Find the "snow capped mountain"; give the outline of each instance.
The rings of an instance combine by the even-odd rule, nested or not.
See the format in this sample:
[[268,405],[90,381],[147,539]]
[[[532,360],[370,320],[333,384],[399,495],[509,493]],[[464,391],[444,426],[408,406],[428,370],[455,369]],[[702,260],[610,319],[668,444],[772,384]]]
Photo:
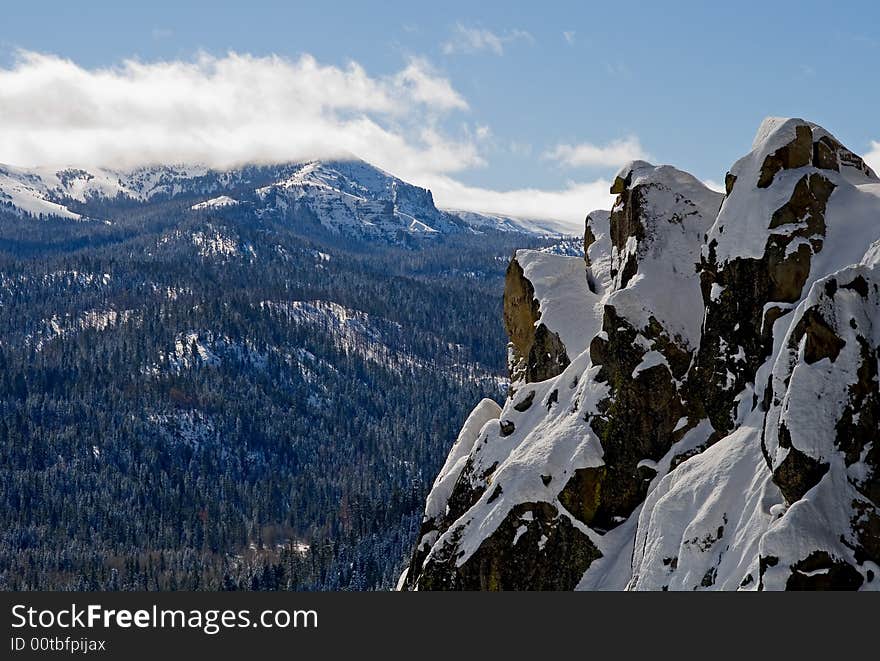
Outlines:
[[[259,215],[270,214],[318,223],[328,231],[366,239],[394,240],[402,235],[421,236],[466,232],[507,231],[556,236],[564,234],[556,223],[469,212],[444,211],[436,208],[430,191],[407,183],[363,161],[354,159],[334,162],[317,161],[266,166],[253,165],[225,171],[219,171],[196,165],[169,165],[138,168],[130,171],[38,168],[28,169],[0,165],[0,202],[15,212],[80,220],[92,217],[90,203],[105,201],[144,203],[180,198],[192,199],[191,211],[206,212],[243,205]],[[102,208],[95,216],[108,213]]]
[[823,128],[804,120],[770,118],[760,126],[751,151],[727,173],[725,195],[715,193],[686,172],[636,161],[617,174],[611,192],[618,196],[612,209],[587,216],[583,258],[519,250],[508,268],[504,306],[511,385],[504,407],[482,401],[468,418],[428,498],[420,538],[401,586],[410,589],[590,589],[683,590],[880,589],[880,461],[875,444],[880,428],[880,265],[880,180],[864,162]]
[[362,161],[310,162],[298,168],[289,176],[256,190],[257,204],[283,211],[304,210],[333,232],[358,233],[367,236],[392,236],[398,232],[414,234],[454,233],[467,230],[469,227],[460,217],[436,209],[430,191],[410,185]]
[[201,166],[169,166],[143,167],[124,172],[104,169],[87,170],[75,168],[58,169],[46,168],[24,169],[0,164],[0,200],[10,203],[13,208],[33,214],[55,215],[65,218],[79,219],[83,216],[67,207],[74,202],[86,202],[90,200],[121,198],[144,202],[160,196],[168,198],[188,192],[206,190],[204,179],[210,174],[208,168]]

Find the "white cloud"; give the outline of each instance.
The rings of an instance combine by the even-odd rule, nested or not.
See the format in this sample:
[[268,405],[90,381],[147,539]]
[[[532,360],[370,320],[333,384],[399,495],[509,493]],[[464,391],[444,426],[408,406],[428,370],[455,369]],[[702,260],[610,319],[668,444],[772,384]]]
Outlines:
[[489,139],[492,135],[491,128],[487,125],[477,125],[474,133],[476,138],[480,141],[484,141]]
[[534,38],[529,32],[518,29],[511,30],[499,35],[487,29],[471,27],[458,23],[453,30],[452,37],[442,45],[443,54],[471,54],[483,51],[488,51],[500,56],[504,54],[505,45],[517,41],[525,41],[529,43],[534,43]]
[[711,179],[706,179],[701,182],[713,191],[721,193],[725,193],[726,189],[725,185],[721,183]]
[[126,166],[152,162],[195,161],[220,166],[247,161],[258,162],[297,160],[354,153],[376,165],[402,172],[453,172],[484,163],[469,136],[450,137],[437,128],[447,114],[467,109],[466,100],[422,59],[410,59],[401,71],[386,77],[372,77],[355,61],[344,67],[322,65],[307,54],[295,60],[274,56],[262,57],[233,53],[220,57],[203,54],[191,61],[138,62],[130,59],[112,68],[88,69],[53,55],[21,51],[15,64],[0,71],[0,161],[22,165],[63,164]]
[[563,36],[565,41],[570,45],[574,45],[576,41],[576,32],[572,30],[573,31],[563,31]]
[[457,109],[464,110],[468,109],[468,104],[452,87],[447,79],[439,77],[427,61],[421,58],[412,58],[406,68],[395,76],[395,82],[403,89],[407,90],[415,101],[444,110]]
[[612,141],[602,146],[590,143],[570,144],[560,144],[543,154],[542,158],[555,161],[562,165],[573,167],[619,167],[630,161],[642,159],[647,161],[650,157],[641,146],[639,139],[634,135],[629,137]]
[[579,234],[584,231],[584,220],[588,212],[597,209],[610,209],[614,198],[609,192],[611,180],[601,179],[590,182],[571,182],[564,188],[557,190],[549,190],[529,188],[499,191],[466,185],[449,177],[436,176],[428,178],[422,183],[431,189],[437,204],[443,208],[463,209],[535,219],[550,219],[561,221],[572,233]]
[[463,123],[452,135],[445,120],[468,109],[467,101],[423,59],[409,59],[401,70],[388,76],[371,76],[355,61],[343,67],[323,65],[308,55],[292,59],[232,53],[219,57],[203,54],[190,61],[139,62],[131,59],[113,67],[90,69],[53,55],[22,51],[13,65],[0,71],[0,162],[24,166],[57,165],[127,167],[152,163],[200,162],[217,168],[244,163],[268,163],[355,155],[413,183],[433,189],[439,205],[527,217],[558,219],[569,223],[579,233],[586,211],[610,204],[607,181],[571,184],[560,190],[529,189],[497,191],[465,185],[452,177],[457,173],[486,164],[484,151],[493,147],[492,128],[479,122]]
[[870,151],[864,156],[864,161],[876,172],[880,173],[880,141],[871,141]]

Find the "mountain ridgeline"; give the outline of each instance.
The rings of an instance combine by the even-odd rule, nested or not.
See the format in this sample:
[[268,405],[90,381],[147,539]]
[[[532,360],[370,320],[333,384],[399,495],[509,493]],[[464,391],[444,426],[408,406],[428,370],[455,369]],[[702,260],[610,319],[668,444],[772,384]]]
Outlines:
[[503,406],[485,398],[468,417],[428,497],[419,540],[398,586],[405,589],[776,590],[880,588],[880,458],[876,443],[880,429],[880,180],[865,162],[820,126],[798,119],[768,119],[761,125],[750,152],[729,169],[723,195],[673,167],[634,161],[619,172],[610,191],[618,196],[611,211],[593,212],[586,218],[583,259],[520,249],[507,269],[503,316],[509,340],[510,388]]
[[501,297],[506,264],[516,246],[577,253],[579,243],[536,228],[541,224],[477,214],[465,218],[435,208],[430,194],[360,162],[314,163],[218,170],[169,165],[115,173],[103,170],[0,168],[0,527],[0,589],[377,589],[393,587],[418,532],[422,503],[457,425],[475,399],[503,396],[506,385]]

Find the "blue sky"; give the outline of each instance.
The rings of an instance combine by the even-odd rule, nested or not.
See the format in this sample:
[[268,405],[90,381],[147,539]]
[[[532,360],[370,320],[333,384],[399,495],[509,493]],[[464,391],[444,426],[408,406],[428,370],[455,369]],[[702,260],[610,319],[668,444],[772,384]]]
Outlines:
[[[318,100],[305,119],[291,116],[290,123],[303,122],[301,134],[323,131],[327,142],[336,139],[336,131],[350,131],[362,118],[377,124],[364,134],[339,133],[337,140],[398,174],[436,188],[457,206],[497,206],[515,210],[523,196],[501,200],[492,191],[567,191],[574,199],[531,197],[549,206],[551,215],[571,217],[582,204],[599,203],[589,183],[605,182],[626,156],[649,156],[655,162],[673,163],[705,180],[722,181],[726,168],[747,150],[760,120],[767,115],[802,116],[825,126],[847,145],[862,154],[878,149],[880,86],[875,66],[880,55],[880,8],[873,2],[7,3],[0,24],[0,74],[34,81],[49,70],[70,78],[67,85],[92,88],[101,85],[100,69],[135,84],[138,72],[123,71],[125,61],[192,63],[207,55],[222,61],[230,51],[255,58],[246,65],[264,75],[267,58],[276,55],[294,67],[279,77],[303,75],[302,55],[311,56],[323,75],[350,72],[354,62],[367,87],[381,85],[399,110],[371,102],[335,107],[332,101]],[[0,121],[16,131],[5,152],[0,139],[0,160],[69,160],[78,147],[74,141],[56,154],[47,146],[48,135],[22,107],[45,99],[32,90],[18,97],[0,88]],[[22,64],[22,51],[70,60],[77,67],[63,74],[57,61]],[[65,112],[81,100],[60,93],[46,98]],[[119,111],[132,118],[129,134],[149,132],[138,130],[139,108]],[[165,94],[166,87],[144,83],[144,96]],[[20,110],[18,124],[2,117],[14,103]],[[117,103],[94,90],[93,102],[103,107]],[[333,115],[333,122],[310,122],[321,111]],[[91,113],[118,128],[122,119]],[[216,60],[205,75],[217,86]],[[235,148],[260,150],[242,139]],[[315,87],[332,89],[319,75]],[[150,118],[154,130],[169,126]],[[268,107],[277,101],[270,96],[260,102]],[[374,150],[368,140],[386,141]],[[176,106],[155,111],[174,114]]]

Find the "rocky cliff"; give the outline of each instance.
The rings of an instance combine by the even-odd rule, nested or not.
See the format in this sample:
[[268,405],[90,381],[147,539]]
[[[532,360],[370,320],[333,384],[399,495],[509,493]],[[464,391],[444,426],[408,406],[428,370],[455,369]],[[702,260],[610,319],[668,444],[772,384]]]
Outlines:
[[409,589],[877,589],[880,585],[880,475],[874,442],[880,423],[878,352],[880,334],[880,180],[862,160],[821,127],[803,120],[770,118],[762,123],[750,152],[729,170],[723,196],[676,168],[633,161],[619,172],[610,191],[618,196],[611,211],[592,212],[586,219],[584,260],[519,250],[509,266],[503,313],[509,339],[511,390],[503,406],[484,400],[469,417],[429,497],[421,536],[401,585]]

